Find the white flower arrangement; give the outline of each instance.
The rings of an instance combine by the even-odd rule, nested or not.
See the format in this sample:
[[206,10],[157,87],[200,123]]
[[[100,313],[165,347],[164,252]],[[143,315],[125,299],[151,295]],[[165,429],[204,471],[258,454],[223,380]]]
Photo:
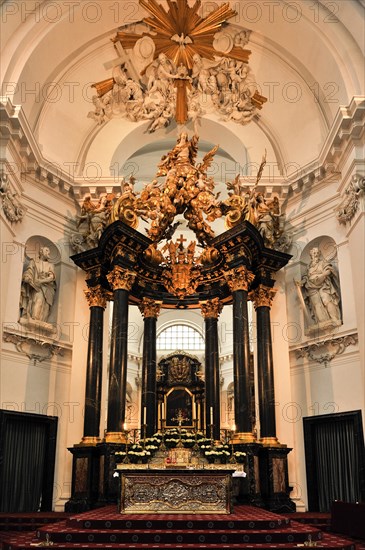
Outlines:
[[154,445],[147,445],[146,444],[145,449],[151,452],[153,452],[157,450],[158,448],[158,446]]
[[243,463],[247,453],[239,451],[235,451],[233,455],[237,462],[242,463]]

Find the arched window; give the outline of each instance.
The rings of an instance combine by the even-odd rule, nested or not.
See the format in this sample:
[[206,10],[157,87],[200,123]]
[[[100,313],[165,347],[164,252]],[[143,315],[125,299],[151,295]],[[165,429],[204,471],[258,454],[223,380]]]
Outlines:
[[182,324],[177,324],[168,327],[159,334],[156,344],[157,350],[173,350],[177,349],[186,350],[194,350],[196,351],[205,349],[205,343],[200,333],[195,329],[190,326]]

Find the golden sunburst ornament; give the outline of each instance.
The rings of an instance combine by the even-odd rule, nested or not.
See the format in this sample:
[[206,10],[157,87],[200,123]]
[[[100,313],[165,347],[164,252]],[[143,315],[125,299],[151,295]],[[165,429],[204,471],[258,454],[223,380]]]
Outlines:
[[212,60],[217,53],[213,46],[214,35],[218,32],[224,22],[236,15],[236,11],[231,9],[228,3],[224,4],[213,11],[205,18],[200,17],[197,13],[201,6],[201,1],[197,0],[191,8],[185,0],[167,0],[169,8],[167,12],[154,0],[140,0],[140,4],[153,16],[144,19],[144,22],[150,26],[156,34],[153,38],[156,46],[155,57],[164,52],[178,67],[181,63],[191,70],[193,64],[193,57],[195,53]]
[[[170,9],[166,12],[164,8],[154,0],[140,0],[140,5],[144,7],[152,16],[142,20],[153,30],[152,36],[150,33],[136,34],[128,32],[119,31],[113,41],[119,41],[127,49],[132,48],[136,42],[143,36],[149,36],[155,43],[154,60],[163,52],[176,66],[183,65],[189,69],[193,68],[193,54],[198,54],[202,57],[212,60],[218,53],[213,46],[215,35],[221,28],[222,24],[231,18],[237,15],[237,11],[230,9],[228,2],[217,8],[204,18],[200,17],[197,13],[201,6],[201,0],[197,0],[193,6],[189,6],[187,0],[166,0]],[[234,46],[227,54],[220,51],[219,55],[235,59],[247,63],[251,51]]]

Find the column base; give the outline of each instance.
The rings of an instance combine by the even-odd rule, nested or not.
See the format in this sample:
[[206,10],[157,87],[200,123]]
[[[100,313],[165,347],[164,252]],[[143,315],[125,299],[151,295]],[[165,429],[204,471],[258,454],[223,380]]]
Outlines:
[[289,484],[288,473],[288,463],[287,456],[292,449],[282,445],[270,446],[263,445],[259,451],[259,458],[261,495],[265,504],[265,508],[276,513],[282,513],[295,512],[296,508],[295,504],[289,497],[292,488]]
[[65,512],[80,513],[92,509],[96,500],[99,479],[98,454],[98,449],[96,445],[86,444],[77,444],[73,447],[68,449],[73,455],[72,468],[72,479],[71,498],[65,504]]
[[99,437],[93,436],[84,436],[79,444],[76,444],[74,445],[75,447],[80,446],[95,446],[101,442],[101,440]]
[[259,443],[263,445],[265,447],[287,447],[287,445],[286,444],[282,444],[278,441],[277,437],[262,437],[264,438],[260,438]]
[[239,504],[249,505],[264,508],[265,504],[261,496],[259,465],[259,458],[258,454],[263,447],[257,443],[242,443],[235,446],[233,450],[236,450],[247,453],[244,462],[244,469],[247,475],[245,478],[233,478],[235,491],[236,491],[236,499]]
[[126,434],[123,432],[106,432],[105,435],[104,442],[106,443],[110,443],[125,444],[127,441]]
[[116,468],[116,458],[115,453],[119,451],[125,451],[127,445],[123,444],[108,443],[102,442],[97,448],[98,453],[99,469],[98,497],[95,503],[95,507],[100,507],[116,503],[117,503],[119,491],[119,478],[112,476]]
[[238,432],[234,433],[231,440],[230,439],[230,443],[236,444],[255,443],[257,442],[255,436],[252,432]]

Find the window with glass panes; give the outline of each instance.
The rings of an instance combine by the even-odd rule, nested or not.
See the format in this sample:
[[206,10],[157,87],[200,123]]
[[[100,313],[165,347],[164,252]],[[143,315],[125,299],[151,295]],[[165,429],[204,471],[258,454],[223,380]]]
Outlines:
[[197,330],[187,325],[172,325],[161,332],[158,337],[156,342],[157,350],[172,350],[176,349],[187,350],[204,350],[205,346],[203,338]]

